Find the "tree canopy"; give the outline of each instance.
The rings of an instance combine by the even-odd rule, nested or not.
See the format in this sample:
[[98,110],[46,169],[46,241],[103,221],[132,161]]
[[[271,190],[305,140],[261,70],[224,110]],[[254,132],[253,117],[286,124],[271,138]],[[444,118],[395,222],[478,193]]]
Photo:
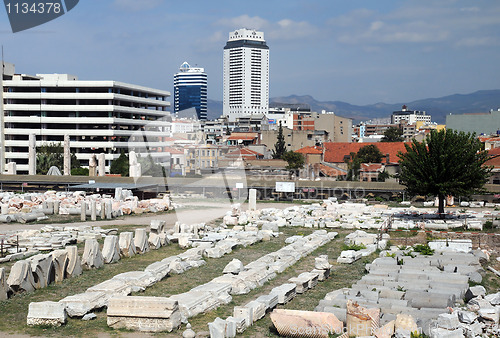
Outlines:
[[399,128],[395,127],[388,127],[384,132],[384,137],[379,141],[384,142],[400,142],[404,141],[403,135],[403,131]]
[[411,194],[429,195],[438,196],[439,200],[438,213],[444,218],[444,198],[448,195],[467,196],[481,191],[491,172],[491,168],[484,165],[488,158],[487,151],[482,150],[482,145],[474,133],[459,132],[450,129],[438,131],[434,130],[427,136],[425,141],[421,142],[414,140],[409,144],[405,145],[407,152],[398,154],[401,171],[400,178],[400,183],[406,186],[406,190]]
[[282,159],[283,155],[287,152],[286,148],[281,121],[280,120],[277,138],[277,142],[275,144],[275,149],[273,150],[272,157],[275,159]]
[[[64,148],[59,141],[59,143],[53,142],[45,143],[36,149],[36,170],[37,174],[42,175],[46,175],[51,166],[56,166],[62,173],[64,164]],[[71,154],[71,166],[70,170],[76,169],[80,168],[80,163],[75,154]]]
[[119,174],[122,176],[128,176],[129,174],[129,159],[124,150],[122,150],[120,156],[115,160],[113,160],[110,166],[110,173],[113,174]]
[[304,165],[305,161],[304,156],[300,153],[295,152],[291,151],[287,151],[282,157],[282,159],[288,162],[288,164],[286,168],[290,170],[294,170],[301,169]]
[[166,173],[164,167],[159,164],[155,163],[151,155],[149,154],[145,157],[138,157],[138,161],[141,165],[141,171],[142,175],[149,175],[155,177],[165,177]]
[[378,148],[374,145],[367,145],[359,149],[357,153],[350,153],[350,161],[347,161],[349,172],[348,170],[347,180],[357,180],[359,173],[360,168],[362,163],[379,163],[382,161],[383,155]]

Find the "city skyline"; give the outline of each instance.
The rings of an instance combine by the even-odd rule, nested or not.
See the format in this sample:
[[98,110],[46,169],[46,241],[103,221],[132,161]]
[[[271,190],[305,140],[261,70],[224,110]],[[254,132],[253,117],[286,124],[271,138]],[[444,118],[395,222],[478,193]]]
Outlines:
[[500,88],[500,79],[491,75],[500,72],[500,66],[494,57],[500,49],[500,4],[489,1],[387,1],[383,2],[359,1],[355,3],[342,1],[292,1],[281,3],[256,1],[252,7],[221,1],[215,9],[209,2],[193,1],[189,7],[160,0],[117,0],[106,2],[87,0],[61,18],[25,32],[11,33],[5,10],[0,12],[0,37],[4,50],[5,61],[15,63],[18,71],[24,73],[74,73],[84,80],[112,80],[134,83],[173,92],[172,76],[183,61],[202,65],[210,78],[209,99],[222,101],[223,83],[223,49],[228,32],[244,27],[263,31],[272,50],[270,61],[270,96],[311,95],[320,100],[338,100],[360,105],[381,102],[408,102],[416,99]]

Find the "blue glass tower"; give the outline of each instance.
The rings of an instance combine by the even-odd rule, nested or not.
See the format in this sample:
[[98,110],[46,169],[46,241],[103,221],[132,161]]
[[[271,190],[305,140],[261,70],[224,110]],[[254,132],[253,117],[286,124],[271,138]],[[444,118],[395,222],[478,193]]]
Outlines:
[[174,75],[174,111],[176,115],[183,111],[193,108],[196,110],[196,115],[199,120],[207,120],[207,75],[204,71],[204,68],[196,68],[192,67],[185,61],[180,68],[180,72]]

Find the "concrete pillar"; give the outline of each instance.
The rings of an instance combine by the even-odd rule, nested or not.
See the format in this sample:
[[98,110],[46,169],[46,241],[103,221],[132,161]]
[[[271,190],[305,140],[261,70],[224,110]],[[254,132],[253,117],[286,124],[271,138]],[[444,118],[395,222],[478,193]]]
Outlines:
[[58,215],[59,213],[59,211],[60,201],[56,200],[58,201],[54,201],[54,215]]
[[7,215],[9,213],[8,208],[8,204],[2,204],[1,207],[1,214],[3,215]]
[[71,162],[70,143],[70,139],[69,135],[64,135],[64,175],[67,176],[71,174]]
[[104,153],[100,153],[98,156],[98,175],[101,176],[105,176],[105,155]]
[[105,201],[103,200],[101,200],[101,205],[100,216],[101,220],[105,219],[106,215],[105,208]]
[[87,202],[83,201],[81,203],[81,221],[86,221],[86,203]]
[[257,210],[256,203],[256,196],[257,190],[255,189],[249,189],[249,209],[250,211],[254,211]]
[[90,159],[89,162],[89,177],[93,177],[97,176],[97,160],[95,154],[93,154]]
[[29,137],[29,143],[28,164],[28,174],[31,175],[36,175],[36,138],[35,134],[30,134]]
[[16,175],[17,173],[17,167],[16,162],[9,162],[7,165],[7,174],[10,175]]
[[97,214],[96,210],[97,204],[96,206],[96,201],[97,200],[93,199],[91,201],[91,219],[92,221],[96,221],[97,219]]
[[142,175],[142,170],[141,165],[142,164],[138,163],[137,155],[134,151],[130,151],[129,154],[129,176],[134,178],[141,177]]

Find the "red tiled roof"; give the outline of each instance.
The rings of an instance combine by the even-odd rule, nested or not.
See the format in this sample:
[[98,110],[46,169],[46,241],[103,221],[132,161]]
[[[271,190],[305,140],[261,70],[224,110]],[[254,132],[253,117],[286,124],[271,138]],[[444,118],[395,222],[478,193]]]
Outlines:
[[231,151],[226,154],[226,157],[240,157],[240,156],[245,158],[249,157],[254,158],[263,157],[264,155],[262,154],[247,148],[241,148],[243,149],[238,149]]
[[179,150],[171,147],[162,147],[163,151],[162,149],[163,152],[167,152],[171,154],[184,154],[184,151]]
[[496,156],[500,155],[500,148],[492,148],[494,149],[489,149],[488,151],[488,155],[491,156]]
[[347,175],[347,172],[333,168],[330,167],[322,164],[321,163],[319,168],[321,172],[327,176],[332,177],[343,176]]
[[306,154],[322,154],[323,152],[322,147],[316,146],[309,146],[300,149],[296,151],[297,153]]
[[361,166],[360,171],[365,172],[374,172],[382,170],[383,164],[379,163],[362,163]]
[[231,140],[253,140],[257,138],[259,134],[255,133],[233,133],[226,139]]
[[344,163],[344,156],[349,155],[352,153],[357,153],[359,150],[361,148],[368,145],[374,145],[380,150],[383,155],[389,154],[389,163],[396,163],[399,161],[399,157],[397,157],[398,152],[406,153],[405,142],[387,142],[365,143],[358,143],[336,142],[328,142],[324,144],[325,151],[324,154],[324,161],[331,163]]

